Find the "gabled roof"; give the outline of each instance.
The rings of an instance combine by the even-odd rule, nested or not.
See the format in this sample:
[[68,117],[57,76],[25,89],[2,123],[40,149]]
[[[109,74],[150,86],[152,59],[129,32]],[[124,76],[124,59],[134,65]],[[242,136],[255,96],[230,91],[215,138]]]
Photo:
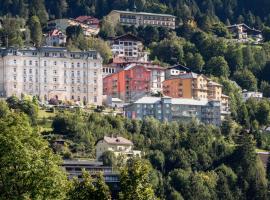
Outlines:
[[87,20],[92,20],[94,24],[95,23],[99,23],[99,20],[98,19],[91,16],[80,16],[75,19],[75,20],[79,22],[83,23]]
[[251,31],[255,31],[256,32],[261,33],[261,31],[254,28],[249,27],[249,26],[243,23],[239,24],[236,24],[229,26],[226,27],[230,29],[230,28],[234,28],[237,27],[242,26]]
[[48,33],[48,36],[52,37],[55,36],[61,36],[59,35],[64,36],[66,35],[62,32],[62,31],[57,29],[54,29]]
[[137,41],[141,41],[141,39],[140,39],[134,35],[130,33],[125,34],[120,36],[117,36],[113,38],[110,39],[112,40],[130,40]]
[[169,69],[173,69],[180,70],[184,71],[191,72],[190,68],[186,66],[184,66],[180,64],[173,66],[167,68]]
[[120,144],[125,145],[133,145],[133,143],[129,140],[125,138],[117,136],[116,137],[112,137],[104,136],[103,141],[107,143],[107,144],[118,145]]

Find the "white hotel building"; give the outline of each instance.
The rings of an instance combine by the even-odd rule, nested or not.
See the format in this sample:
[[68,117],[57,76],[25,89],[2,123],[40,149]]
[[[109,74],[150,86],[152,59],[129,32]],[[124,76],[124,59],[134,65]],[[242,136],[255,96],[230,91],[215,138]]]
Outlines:
[[14,95],[19,97],[23,94],[26,94],[39,97],[40,100],[45,101],[54,98],[65,101],[80,102],[86,104],[102,105],[102,58],[96,51],[76,52],[69,52],[66,48],[44,47],[36,49],[18,49],[12,48],[0,50],[0,97],[8,97]]

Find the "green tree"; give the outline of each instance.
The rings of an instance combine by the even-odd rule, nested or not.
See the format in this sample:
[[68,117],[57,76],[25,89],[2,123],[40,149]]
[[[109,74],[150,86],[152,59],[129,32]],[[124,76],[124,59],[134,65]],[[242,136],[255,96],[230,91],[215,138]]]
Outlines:
[[127,166],[123,167],[120,171],[121,171],[120,182],[121,187],[121,191],[119,195],[120,199],[125,200],[150,200],[155,199],[154,192],[154,191],[150,183],[149,176],[149,175],[151,168],[149,164],[149,163],[139,159],[133,159],[128,161]]
[[30,125],[25,115],[11,111],[6,117],[0,119],[0,169],[0,199],[64,199],[66,191],[66,178],[60,166],[60,160],[52,151],[48,146],[48,145],[42,138]]
[[103,175],[104,174],[99,173],[97,176],[97,180],[95,185],[96,189],[95,195],[95,199],[102,200],[109,200],[111,199],[110,190],[108,186],[105,182]]
[[72,180],[70,189],[69,190],[67,194],[68,199],[72,200],[76,199],[77,200],[94,199],[96,191],[96,189],[93,183],[93,180],[90,174],[84,170],[82,173],[82,181],[80,181],[76,178]]
[[115,154],[111,151],[107,151],[103,153],[100,159],[103,163],[103,165],[108,166],[116,166],[116,158]]
[[206,65],[206,69],[208,72],[209,73],[215,76],[222,77],[228,77],[230,73],[229,67],[228,64],[224,58],[225,57],[219,56],[218,57],[214,57],[209,60]]
[[29,25],[30,31],[31,39],[35,46],[38,47],[41,45],[42,39],[42,30],[40,22],[38,17],[36,16],[32,16],[29,21]]
[[233,75],[234,80],[240,85],[242,89],[245,89],[249,91],[256,91],[257,89],[257,80],[253,73],[250,71],[246,69],[247,70],[243,70],[235,72],[234,77]]

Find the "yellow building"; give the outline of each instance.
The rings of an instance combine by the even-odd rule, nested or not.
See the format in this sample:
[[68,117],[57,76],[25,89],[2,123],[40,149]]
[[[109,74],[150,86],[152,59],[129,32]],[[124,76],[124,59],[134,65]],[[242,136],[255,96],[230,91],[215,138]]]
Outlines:
[[225,95],[222,94],[222,85],[215,82],[208,78],[204,75],[200,75],[195,73],[190,72],[192,73],[187,73],[181,74],[175,77],[168,79],[163,82],[163,94],[170,97],[175,98],[189,98],[199,100],[216,100],[221,102],[223,106],[222,107],[223,114],[227,113],[228,115],[229,111],[229,97]]
[[97,160],[102,156],[104,152],[110,151],[114,153],[117,158],[119,155],[123,155],[127,157],[127,158],[136,156],[141,157],[141,151],[139,151],[133,150],[133,143],[129,140],[122,137],[110,137],[104,136],[104,137],[96,142],[96,158]]

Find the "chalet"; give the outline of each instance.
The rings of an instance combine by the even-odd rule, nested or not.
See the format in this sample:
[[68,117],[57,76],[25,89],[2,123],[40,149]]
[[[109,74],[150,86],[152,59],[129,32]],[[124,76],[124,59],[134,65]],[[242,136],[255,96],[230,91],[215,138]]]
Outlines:
[[85,24],[86,24],[94,28],[99,28],[99,23],[100,23],[98,19],[91,16],[80,16],[78,17],[74,20],[80,23]]
[[148,56],[147,52],[144,51],[144,47],[142,41],[137,37],[129,33],[124,35],[123,35],[112,38],[110,40],[111,49],[113,54],[113,57],[116,58],[122,59],[124,61],[142,61],[144,62],[148,60]]
[[227,27],[229,31],[233,34],[234,39],[236,39],[240,42],[245,42],[254,41],[254,43],[258,43],[262,42],[263,38],[262,33],[262,31],[250,27],[245,24],[241,23],[243,24],[235,24]]
[[57,29],[55,29],[51,30],[46,36],[46,40],[45,38],[46,44],[48,46],[58,46],[65,45],[66,41],[66,36],[62,31]]
[[133,143],[129,140],[125,138],[117,136],[116,137],[112,136],[113,137],[104,136],[104,137],[96,142],[96,158],[97,160],[102,156],[104,152],[110,151],[114,153],[116,157],[117,156],[122,155],[127,157],[131,157],[136,156],[141,157],[141,151],[137,151],[133,150]]

